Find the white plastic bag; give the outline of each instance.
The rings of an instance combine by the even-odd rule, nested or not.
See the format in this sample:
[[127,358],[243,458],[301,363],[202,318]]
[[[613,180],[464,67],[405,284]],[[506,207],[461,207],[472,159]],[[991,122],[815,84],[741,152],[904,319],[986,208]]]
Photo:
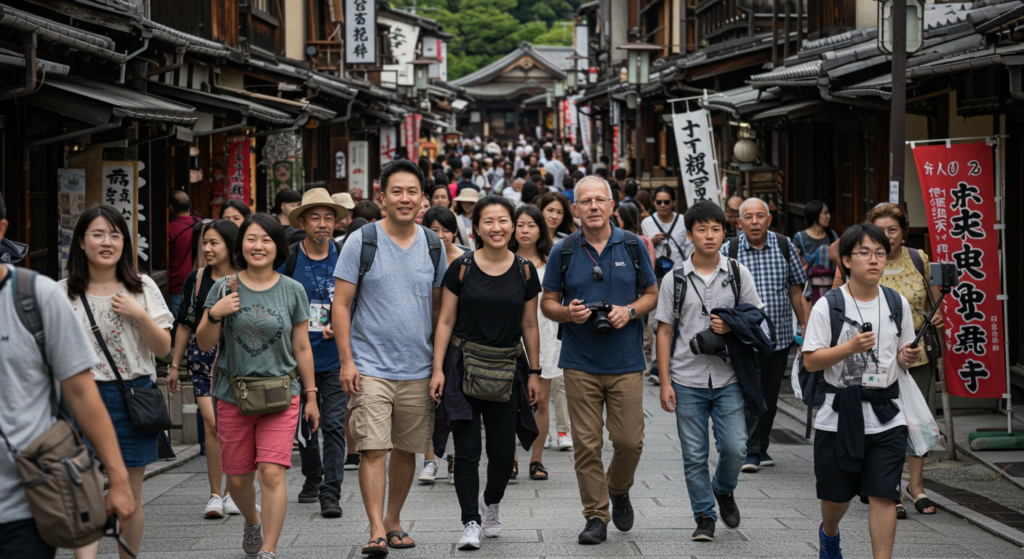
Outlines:
[[898,375],[898,383],[900,395],[898,405],[903,412],[907,423],[908,431],[908,455],[921,457],[936,444],[940,436],[938,426],[920,390],[910,374],[894,364],[894,368]]
[[797,398],[802,400],[802,387],[800,386],[799,375],[801,360],[799,353],[794,360],[791,372],[791,382],[792,388],[796,397]]

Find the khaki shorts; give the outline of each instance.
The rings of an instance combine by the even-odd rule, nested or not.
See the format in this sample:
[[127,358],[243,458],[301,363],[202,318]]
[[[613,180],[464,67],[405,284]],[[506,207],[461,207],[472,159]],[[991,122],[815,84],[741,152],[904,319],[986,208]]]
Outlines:
[[349,428],[356,441],[356,451],[397,449],[412,453],[425,454],[433,431],[435,404],[429,396],[429,378],[407,381],[398,381],[360,375],[360,391],[351,398],[348,408],[350,412]]

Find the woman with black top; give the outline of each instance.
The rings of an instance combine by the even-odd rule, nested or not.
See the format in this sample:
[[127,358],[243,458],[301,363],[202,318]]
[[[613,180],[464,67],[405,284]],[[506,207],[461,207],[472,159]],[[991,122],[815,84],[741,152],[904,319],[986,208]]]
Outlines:
[[[479,549],[481,536],[498,537],[502,531],[500,503],[512,473],[516,435],[528,450],[536,439],[537,429],[530,407],[538,398],[540,369],[531,369],[525,358],[534,364],[539,362],[539,341],[537,306],[541,286],[535,265],[508,250],[514,231],[515,210],[510,201],[500,196],[488,196],[479,201],[474,209],[473,221],[477,250],[466,254],[450,267],[443,280],[442,306],[434,339],[435,355],[429,393],[439,404],[444,393],[442,416],[451,425],[455,449],[455,486],[461,508],[464,532],[459,542],[459,549]],[[503,359],[515,361],[511,392],[506,401],[488,400],[466,395],[463,388],[464,356],[502,351],[507,354]],[[481,435],[481,417],[487,423],[487,487],[479,493],[479,464],[482,450]]]
[[233,223],[237,229],[251,214],[250,208],[242,202],[238,200],[227,200],[220,210],[219,219],[224,219]]
[[180,305],[176,322],[176,332],[172,361],[167,379],[168,390],[173,393],[180,391],[179,376],[180,365],[187,349],[187,360],[188,374],[192,382],[195,400],[202,415],[205,435],[206,457],[211,496],[204,512],[206,518],[221,518],[225,514],[240,514],[231,497],[222,491],[221,450],[217,435],[216,422],[211,395],[213,382],[212,375],[214,363],[218,352],[218,346],[207,352],[200,351],[194,334],[202,317],[203,306],[215,281],[240,272],[232,263],[231,253],[236,241],[238,226],[225,218],[203,224],[202,241],[202,250],[207,266],[191,272],[185,279],[182,292],[188,303]]

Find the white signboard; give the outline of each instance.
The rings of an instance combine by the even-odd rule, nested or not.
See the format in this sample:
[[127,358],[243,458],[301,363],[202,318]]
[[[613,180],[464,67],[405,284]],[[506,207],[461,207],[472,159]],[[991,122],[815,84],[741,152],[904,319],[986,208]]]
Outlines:
[[345,0],[345,64],[375,64],[377,56],[376,50],[377,30],[376,26],[377,10],[375,0]]
[[587,113],[590,109],[589,105],[582,110],[577,107],[577,112],[579,120],[580,130],[580,136],[582,143],[585,152],[589,154],[591,147],[591,123],[590,118]]
[[353,197],[356,197],[357,190],[360,198],[367,193],[369,184],[368,141],[349,141],[349,160],[350,170],[349,187]]
[[[585,25],[577,25],[575,28],[575,48],[576,54],[584,57],[588,57],[588,27]],[[589,66],[589,61],[586,59],[578,59],[575,61],[577,70],[587,71]]]
[[[410,64],[416,57],[415,50],[419,40],[420,27],[399,21],[381,17],[380,21],[390,26],[391,30],[388,36],[389,45],[391,54],[397,62],[396,64],[385,64],[383,68],[385,72],[381,74],[381,81],[402,86],[415,86],[414,67]],[[395,77],[393,82],[386,76]]]
[[671,115],[679,159],[679,168],[683,181],[688,207],[692,206],[697,200],[709,200],[719,204],[720,200],[719,170],[714,143],[709,111],[701,110]]
[[136,162],[103,162],[103,203],[112,206],[120,212],[127,222],[128,226],[134,230],[134,223],[136,210],[134,201],[137,178]]
[[398,134],[396,126],[391,125],[383,127],[380,132],[379,140],[380,144],[380,162],[382,166],[390,162],[395,158],[396,150],[398,143]]
[[436,58],[442,61],[440,63],[430,64],[428,67],[428,77],[447,81],[447,61],[446,57],[447,53],[446,44],[438,38],[428,36],[423,39],[422,53],[424,58]]

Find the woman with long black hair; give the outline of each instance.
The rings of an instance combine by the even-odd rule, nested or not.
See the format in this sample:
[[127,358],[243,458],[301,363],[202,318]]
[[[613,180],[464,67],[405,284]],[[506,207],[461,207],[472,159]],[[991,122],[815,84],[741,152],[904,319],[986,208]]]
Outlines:
[[[107,205],[99,205],[86,209],[74,229],[67,267],[68,276],[58,284],[66,290],[79,323],[88,334],[100,363],[91,371],[114,426],[136,504],[135,513],[127,520],[122,519],[122,529],[125,540],[132,549],[139,550],[145,521],[141,497],[145,466],[158,460],[158,432],[140,429],[134,425],[120,388],[153,388],[156,380],[156,355],[168,355],[171,347],[170,329],[174,320],[155,281],[136,270],[132,232],[119,210]],[[75,550],[79,559],[96,557],[98,543]],[[102,343],[94,337],[93,331],[101,333]],[[85,417],[79,417],[78,422],[90,421]],[[121,558],[128,557],[121,551]]]
[[549,236],[553,244],[577,230],[573,221],[573,215],[570,202],[566,196],[557,192],[548,192],[543,194],[537,204],[544,218]]
[[[444,414],[451,427],[455,448],[455,486],[461,508],[464,531],[459,543],[460,549],[479,549],[481,536],[498,537],[502,532],[500,504],[513,469],[517,434],[525,449],[535,442],[537,429],[530,407],[538,397],[540,368],[531,369],[532,364],[539,363],[539,336],[537,324],[537,309],[540,280],[535,266],[508,249],[513,236],[515,209],[506,198],[488,195],[474,207],[473,221],[477,250],[463,255],[444,275],[441,311],[434,339],[435,354],[430,389],[431,398],[440,403],[443,390]],[[482,452],[481,419],[487,423],[487,485],[479,494],[479,463]]]
[[172,394],[179,391],[179,373],[183,357],[187,354],[187,373],[192,383],[195,401],[202,415],[205,435],[206,460],[211,495],[204,512],[205,518],[220,518],[225,514],[241,514],[229,494],[222,491],[221,449],[217,438],[216,419],[211,394],[214,381],[212,374],[219,345],[206,352],[200,350],[194,333],[202,317],[204,304],[216,280],[239,273],[232,261],[232,254],[239,228],[232,220],[220,219],[202,224],[202,251],[207,265],[191,272],[186,278],[183,287],[185,303],[181,305],[177,316],[174,350],[167,380],[168,389]]

